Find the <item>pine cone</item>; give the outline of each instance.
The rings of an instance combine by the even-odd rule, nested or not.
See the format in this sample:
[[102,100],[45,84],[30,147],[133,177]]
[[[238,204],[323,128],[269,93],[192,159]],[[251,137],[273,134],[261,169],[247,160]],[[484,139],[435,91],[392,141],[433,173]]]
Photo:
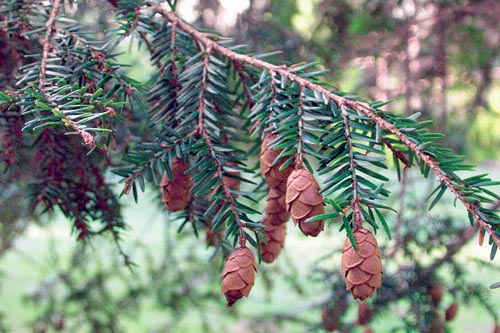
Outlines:
[[307,236],[311,236],[316,237],[324,228],[324,221],[304,222],[308,219],[317,215],[324,214],[324,205],[322,196],[319,192],[320,188],[318,184],[311,173],[304,169],[293,170],[288,179],[286,195],[286,207],[288,211],[290,211],[294,223],[299,225],[300,230]]
[[444,289],[442,284],[438,283],[437,283],[433,285],[432,286],[430,292],[432,299],[433,303],[435,304],[439,304],[444,294]]
[[359,251],[355,251],[348,237],[346,240],[344,246],[341,264],[341,270],[345,277],[346,289],[351,291],[355,299],[359,299],[362,301],[374,294],[376,290],[381,286],[381,274],[383,270],[381,260],[381,253],[377,242],[374,236],[365,228],[360,228],[353,231],[354,236]]
[[340,324],[339,317],[336,312],[334,308],[329,307],[325,306],[322,311],[321,318],[322,316],[322,326],[326,331],[331,332],[337,330]]
[[458,309],[458,305],[457,303],[453,303],[446,309],[445,314],[445,319],[446,321],[450,321],[454,319],[456,317]]
[[172,173],[172,179],[169,178],[166,172],[163,175],[160,184],[162,191],[162,202],[164,202],[168,210],[172,212],[179,211],[186,209],[191,198],[190,190],[192,183],[190,176],[185,174],[185,171],[189,168],[189,164],[180,159],[175,158],[170,168]]
[[274,225],[270,223],[270,216],[265,215],[262,222],[266,227],[262,230],[266,237],[267,242],[261,239],[261,256],[263,261],[267,263],[272,263],[276,259],[283,248],[286,236],[286,224]]
[[256,270],[256,264],[254,255],[247,247],[239,247],[232,252],[228,258],[225,264],[222,275],[222,282],[221,291],[225,294],[228,306],[232,306],[236,301],[244,296],[248,296],[253,285],[254,285]]
[[358,307],[358,318],[357,323],[360,325],[367,325],[371,320],[373,316],[373,313],[369,306],[366,302],[361,302]]
[[436,310],[432,312],[432,319],[430,322],[429,328],[429,332],[436,333],[444,333],[445,331],[445,326],[442,321],[438,312]]
[[282,187],[280,192],[284,193],[285,189],[285,185],[288,178],[294,167],[294,163],[292,163],[284,169],[280,171],[280,167],[286,162],[287,158],[282,158],[279,163],[273,166],[272,164],[281,152],[283,150],[278,150],[269,148],[268,144],[277,137],[275,134],[269,133],[264,139],[261,146],[260,165],[261,171],[265,178],[267,184],[270,189],[273,188]]
[[287,211],[286,207],[285,192],[281,192],[278,188],[270,188],[268,194],[266,208],[265,212],[268,217],[268,223],[277,226],[286,223],[290,217],[290,213]]

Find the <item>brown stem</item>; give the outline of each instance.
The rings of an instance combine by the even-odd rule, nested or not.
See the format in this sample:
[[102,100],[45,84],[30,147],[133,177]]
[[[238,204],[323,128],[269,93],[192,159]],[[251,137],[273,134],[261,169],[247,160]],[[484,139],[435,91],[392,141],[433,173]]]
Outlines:
[[387,147],[387,148],[391,150],[398,160],[402,162],[405,166],[405,168],[411,168],[411,165],[404,154],[404,153],[400,151],[393,147],[391,143],[386,139],[382,139],[382,141]]
[[486,230],[496,244],[500,247],[500,238],[490,226],[480,216],[478,212],[480,205],[467,202],[465,198],[454,187],[449,177],[440,168],[438,162],[434,159],[395,126],[376,113],[374,109],[364,102],[347,99],[333,93],[326,88],[305,79],[296,74],[289,71],[286,66],[278,66],[247,55],[237,53],[219,44],[180,19],[176,14],[165,9],[158,5],[154,5],[155,10],[172,23],[176,22],[179,28],[199,42],[210,48],[221,55],[228,58],[232,61],[250,65],[262,69],[267,70],[288,78],[301,86],[320,93],[341,107],[343,105],[363,114],[383,129],[393,134],[397,137],[407,146],[434,172],[439,179],[457,198],[473,216],[476,221]]
[[352,208],[354,213],[354,225],[357,230],[362,227],[363,220],[362,219],[361,209],[359,205],[360,201],[358,190],[358,183],[355,169],[353,145],[352,144],[351,132],[349,124],[349,120],[347,110],[345,104],[340,104],[341,111],[341,115],[343,119],[344,123],[344,128],[346,139],[346,144],[349,151],[349,160],[353,191],[353,199],[351,203]]
[[296,163],[296,169],[303,168],[304,149],[303,144],[304,146],[303,139],[303,115],[304,111],[303,96],[305,94],[305,90],[304,86],[301,86],[299,97],[298,120],[298,130],[297,151],[297,155],[295,163]]
[[39,80],[38,87],[42,90],[45,82],[46,76],[46,69],[50,47],[50,40],[54,32],[55,20],[57,16],[59,10],[60,0],[54,0],[54,2],[48,19],[46,24],[47,28],[45,36],[42,42],[43,48],[41,63],[41,67],[39,76]]

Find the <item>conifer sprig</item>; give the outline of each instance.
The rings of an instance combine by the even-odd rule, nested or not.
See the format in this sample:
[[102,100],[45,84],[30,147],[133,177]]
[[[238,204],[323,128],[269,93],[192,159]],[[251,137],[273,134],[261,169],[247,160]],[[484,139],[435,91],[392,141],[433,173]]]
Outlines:
[[[175,13],[158,6],[154,6],[155,10],[171,23],[195,40],[219,55],[243,66],[251,66],[261,69],[263,73],[270,72],[272,76],[279,76],[282,82],[286,79],[291,81],[299,87],[307,89],[319,95],[327,105],[330,101],[344,110],[350,109],[355,114],[367,119],[371,131],[376,133],[373,144],[379,144],[393,137],[407,150],[395,150],[393,142],[387,147],[394,152],[399,151],[395,156],[401,161],[409,160],[412,165],[419,165],[425,176],[431,171],[439,178],[442,188],[448,189],[465,207],[469,213],[472,222],[478,222],[490,236],[492,241],[492,257],[500,243],[497,225],[500,219],[496,211],[492,211],[482,207],[482,203],[490,201],[498,196],[483,187],[497,184],[484,178],[476,179],[462,179],[454,173],[459,170],[468,170],[469,166],[460,164],[459,158],[441,148],[434,142],[437,137],[431,133],[424,133],[417,131],[428,124],[415,122],[412,118],[405,119],[382,111],[378,109],[382,103],[375,103],[369,104],[354,98],[346,97],[297,74],[290,68],[272,64],[248,55],[237,53],[213,40],[207,35],[199,32],[191,26],[181,20]],[[372,219],[376,216],[383,218],[379,213],[373,214],[371,205],[366,205],[365,211],[359,207],[360,200],[354,198],[355,214],[362,212],[363,216]],[[369,196],[365,195],[364,201],[372,200]],[[439,188],[438,194],[439,198],[443,191]],[[346,112],[342,110],[342,115],[345,119]],[[412,128],[408,124],[413,124],[417,128]],[[381,162],[376,157],[374,163]],[[290,107],[297,102],[292,100]],[[260,109],[264,110],[267,106],[263,105]],[[266,94],[262,89],[260,95]],[[355,221],[360,218],[356,216]]]

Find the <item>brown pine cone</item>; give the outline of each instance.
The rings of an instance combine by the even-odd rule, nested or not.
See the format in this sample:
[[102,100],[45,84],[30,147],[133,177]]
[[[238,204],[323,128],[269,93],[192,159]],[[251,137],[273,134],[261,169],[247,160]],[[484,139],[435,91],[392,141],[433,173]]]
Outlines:
[[265,212],[268,217],[268,223],[276,226],[283,224],[287,222],[291,214],[286,210],[285,192],[281,192],[278,188],[270,188],[267,198],[267,202]]
[[310,172],[304,169],[293,170],[288,179],[286,195],[286,203],[287,209],[291,214],[294,223],[299,225],[300,230],[307,236],[311,236],[316,237],[324,228],[324,221],[304,222],[310,218],[325,213],[323,199],[322,195],[319,193],[320,187]]
[[283,194],[285,190],[286,182],[288,178],[294,167],[294,163],[292,163],[284,169],[280,171],[280,167],[286,162],[287,158],[282,158],[279,163],[273,166],[272,164],[281,152],[283,150],[278,150],[269,148],[268,144],[277,137],[275,134],[269,133],[264,139],[261,146],[260,165],[261,171],[265,178],[267,184],[270,189],[280,187]]
[[341,270],[345,277],[346,289],[351,291],[355,299],[359,299],[362,301],[374,294],[377,289],[381,286],[381,275],[383,270],[381,260],[381,253],[377,242],[374,236],[365,228],[360,228],[353,230],[354,237],[357,243],[358,251],[355,250],[348,237],[345,241],[341,263]]
[[444,289],[442,284],[441,283],[437,283],[433,285],[432,286],[430,292],[432,299],[433,303],[435,304],[439,304],[444,294]]
[[322,326],[326,331],[331,332],[337,330],[340,324],[339,317],[336,312],[335,309],[327,306],[325,306],[322,310],[322,315],[321,313],[322,321]]
[[446,321],[450,321],[454,319],[456,317],[458,309],[458,305],[457,303],[453,303],[446,309],[445,314],[445,319]]
[[371,320],[373,316],[373,313],[369,306],[366,302],[361,302],[358,307],[358,318],[357,323],[360,325],[367,325]]
[[253,253],[247,247],[238,247],[231,253],[226,262],[222,274],[222,282],[221,291],[225,294],[228,306],[232,306],[236,301],[244,296],[248,296],[254,284],[256,272],[256,262]]
[[184,210],[186,209],[191,198],[190,190],[192,186],[192,183],[190,175],[186,175],[185,171],[189,168],[189,164],[184,162],[182,159],[175,158],[171,166],[170,167],[172,175],[172,179],[169,178],[166,172],[163,175],[160,184],[162,191],[162,202],[164,202],[168,210],[172,212]]
[[262,222],[266,227],[262,230],[266,237],[267,243],[262,239],[260,243],[262,260],[267,263],[271,263],[277,258],[283,247],[285,242],[286,234],[286,224],[274,225],[270,223],[270,216],[265,215]]
[[432,314],[433,316],[431,321],[429,325],[429,332],[436,333],[444,333],[445,331],[445,326],[440,317],[439,313],[435,310]]

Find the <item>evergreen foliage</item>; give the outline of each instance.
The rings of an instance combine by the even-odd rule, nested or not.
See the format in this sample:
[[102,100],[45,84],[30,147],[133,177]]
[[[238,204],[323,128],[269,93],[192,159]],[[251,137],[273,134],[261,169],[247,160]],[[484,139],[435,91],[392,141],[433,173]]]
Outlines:
[[[275,137],[267,147],[281,152],[273,163],[283,169],[293,164],[296,169],[305,167],[312,173],[322,176],[321,191],[327,204],[327,213],[309,218],[309,222],[337,219],[355,247],[353,230],[360,229],[365,221],[375,232],[382,228],[390,239],[391,233],[385,218],[387,211],[397,211],[384,202],[389,196],[387,171],[392,165],[399,178],[407,168],[417,167],[425,178],[434,173],[439,183],[428,199],[431,210],[448,190],[467,210],[471,225],[478,223],[482,232],[488,233],[492,260],[500,244],[499,211],[485,206],[500,200],[488,187],[500,184],[483,175],[464,177],[460,174],[474,167],[463,163],[463,158],[439,143],[443,135],[429,131],[430,122],[419,120],[419,114],[405,116],[380,109],[388,102],[371,102],[335,89],[323,81],[324,72],[316,63],[276,64],[266,61],[272,54],[247,54],[244,48],[213,32],[201,32],[186,23],[175,14],[175,2],[167,2],[169,9],[155,2],[108,1],[117,10],[117,28],[104,35],[88,32],[83,26],[62,13],[72,5],[56,0],[47,8],[31,2],[7,1],[0,6],[2,40],[8,47],[10,61],[20,66],[18,72],[3,76],[0,97],[1,120],[4,125],[2,140],[2,163],[7,177],[26,170],[32,210],[37,208],[42,213],[56,207],[72,221],[79,239],[108,232],[118,241],[124,224],[118,199],[103,175],[110,169],[123,179],[123,195],[132,192],[135,201],[148,184],[158,188],[163,174],[172,180],[171,166],[176,158],[187,162],[189,166],[185,172],[192,182],[192,199],[184,213],[186,221],[200,223],[212,233],[225,234],[219,245],[232,248],[239,243],[243,248],[247,241],[258,250],[263,237],[258,193],[266,189],[263,182],[255,183],[259,173],[252,160],[262,139],[271,132]],[[136,38],[147,47],[157,72],[150,82],[137,82],[123,74],[124,65],[117,62],[117,45],[128,36]],[[22,155],[27,145],[35,146],[32,156]],[[31,160],[30,169],[24,164]]]

